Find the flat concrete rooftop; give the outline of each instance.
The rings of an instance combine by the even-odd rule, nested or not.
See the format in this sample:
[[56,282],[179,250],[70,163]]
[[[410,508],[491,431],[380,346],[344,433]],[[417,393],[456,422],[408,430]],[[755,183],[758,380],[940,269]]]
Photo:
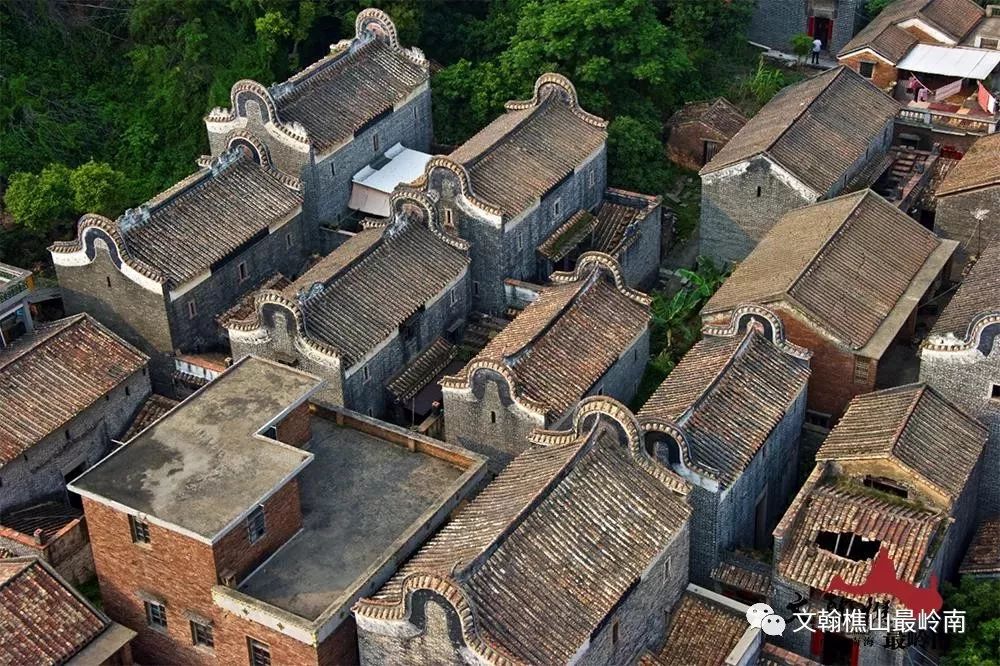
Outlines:
[[350,602],[387,561],[408,555],[400,552],[416,536],[420,540],[408,550],[412,550],[431,533],[424,526],[482,467],[481,461],[466,469],[429,455],[351,428],[314,416],[309,449],[316,458],[299,477],[304,528],[243,582],[238,591],[314,622],[328,607]]
[[149,517],[210,541],[308,463],[310,453],[256,434],[300,404],[321,385],[318,378],[270,361],[249,356],[225,372],[75,481],[69,488],[98,502],[116,502]]

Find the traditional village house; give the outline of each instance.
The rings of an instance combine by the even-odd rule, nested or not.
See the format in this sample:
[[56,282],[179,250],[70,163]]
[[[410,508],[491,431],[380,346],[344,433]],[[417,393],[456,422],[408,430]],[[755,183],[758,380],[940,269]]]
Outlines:
[[234,359],[252,354],[296,365],[325,379],[324,399],[368,415],[382,416],[387,408],[387,383],[442,335],[460,330],[470,310],[469,258],[468,243],[443,231],[434,203],[422,193],[400,188],[393,196],[393,219],[386,221],[369,220],[363,229],[292,282],[276,283],[222,318],[228,331]]
[[1000,238],[985,249],[961,286],[934,325],[921,351],[920,379],[929,383],[968,413],[980,419],[989,429],[990,439],[986,454],[986,463],[980,495],[981,516],[985,517],[1000,514]]
[[670,234],[662,229],[661,214],[662,197],[654,197],[608,187],[603,199],[594,210],[579,210],[537,247],[541,262],[538,277],[549,276],[554,270],[572,271],[580,256],[588,252],[601,252],[614,258],[618,263],[627,284],[636,288],[651,289],[659,278],[660,256],[669,248]]
[[312,249],[328,251],[331,240],[321,236],[320,226],[345,226],[354,176],[396,146],[428,152],[432,137],[431,99],[428,62],[419,49],[402,47],[394,23],[382,10],[368,8],[357,13],[354,38],[332,45],[330,54],[282,83],[266,87],[252,80],[240,80],[232,87],[230,109],[214,109],[205,119],[212,155],[216,157],[235,145],[243,146],[282,172],[302,181],[304,198],[303,209]]
[[361,664],[591,664],[605,666],[631,664],[662,637],[667,613],[687,583],[689,507],[685,501],[686,483],[645,453],[637,420],[621,403],[597,395],[581,402],[568,431],[540,431],[530,437],[533,444],[513,459],[508,467],[421,549],[381,589],[355,605]]
[[15,339],[33,330],[33,322],[28,297],[33,285],[33,277],[30,271],[0,263],[0,349],[12,344]]
[[[914,384],[857,396],[817,453],[817,465],[775,531],[773,596],[770,603],[774,609],[799,608],[797,612],[814,614],[831,603],[842,611],[871,608],[878,603],[893,613],[898,603],[888,595],[863,595],[828,591],[836,574],[851,586],[866,581],[880,552],[887,554],[900,581],[926,586],[933,572],[941,581],[954,575],[975,527],[977,493],[986,429],[925,384]],[[799,654],[811,656],[822,662],[901,666],[907,658],[906,650],[887,647],[885,631],[870,631],[875,645],[862,645],[846,635],[852,631],[816,631],[787,631],[775,641]]]
[[113,621],[87,600],[43,561],[28,557],[0,559],[0,663],[15,665],[64,664],[68,666],[88,666],[98,664],[113,666],[129,666],[133,663],[129,643],[136,633]]
[[750,42],[783,52],[792,52],[791,40],[794,36],[804,33],[821,40],[824,52],[835,53],[852,38],[866,16],[865,0],[808,0],[804,2],[785,0],[758,0],[755,4],[748,32]]
[[947,145],[966,145],[963,134],[980,135],[994,132],[1000,114],[997,105],[998,88],[997,69],[1000,64],[1000,14],[994,6],[984,9],[972,0],[898,0],[885,8],[838,53],[838,61],[868,79],[903,103],[899,118],[900,125],[941,131],[933,136]]
[[720,97],[713,101],[689,103],[676,112],[668,121],[669,135],[666,146],[667,154],[671,161],[686,169],[697,171],[707,164],[718,152],[747,122],[747,118],[726,99]]
[[606,184],[606,122],[580,108],[573,83],[561,75],[549,73],[537,79],[532,100],[507,102],[506,112],[446,157],[435,157],[428,163],[421,187],[436,198],[444,225],[472,244],[473,309],[498,315],[507,309],[503,279],[538,281],[546,278],[550,260],[538,254],[538,247],[578,211],[592,211],[601,203]]
[[744,664],[748,665],[759,664],[764,644],[762,629],[749,626],[746,618],[749,606],[690,583],[670,614],[667,632],[662,646],[641,656],[636,666],[711,666]]
[[605,254],[591,253],[581,256],[573,273],[553,273],[553,284],[540,289],[538,296],[457,375],[442,380],[446,440],[489,456],[493,472],[502,467],[526,445],[526,437],[533,429],[557,427],[585,395],[607,395],[626,402],[634,396],[649,356],[650,297],[627,287],[618,264]]
[[705,585],[726,552],[736,549],[769,550],[771,533],[795,492],[795,475],[787,473],[797,465],[800,434],[806,411],[806,389],[809,376],[809,352],[779,338],[767,339],[760,324],[753,324],[726,337],[707,337],[698,342],[677,365],[637,414],[645,433],[645,444],[654,456],[692,485],[691,580]]
[[484,478],[486,462],[474,454],[340,408],[312,403],[321,379],[268,360],[244,358],[77,480],[72,488],[83,496],[105,613],[138,633],[133,645],[137,661],[152,663],[340,666],[357,662],[356,634],[350,610],[357,599],[378,589]]
[[300,184],[254,158],[246,148],[234,147],[167,191],[113,221],[96,214],[81,217],[76,240],[55,243],[50,249],[68,313],[87,312],[149,355],[154,384],[159,392],[170,392],[174,352],[209,349],[224,342],[215,319],[240,297],[276,271],[294,274],[310,254],[302,218]]
[[872,161],[881,161],[891,142],[894,118],[900,105],[854,72],[841,66],[783,89],[729,141],[701,171],[702,189],[700,252],[718,263],[742,261],[783,214],[805,205],[839,195]]
[[937,235],[959,242],[952,268],[952,280],[960,280],[964,268],[968,260],[979,255],[991,242],[1000,241],[1000,225],[997,221],[1000,217],[1000,133],[977,139],[970,149],[948,173],[935,192],[937,200],[934,228]]
[[5,512],[45,500],[67,502],[66,483],[96,463],[109,452],[111,441],[122,433],[151,390],[146,356],[120,339],[88,315],[77,315],[54,322],[37,325],[34,331],[0,352],[0,523]]
[[746,320],[756,318],[770,330],[780,328],[789,341],[813,351],[808,396],[809,422],[827,428],[842,412],[853,396],[873,390],[877,385],[892,385],[900,373],[916,377],[916,357],[900,349],[892,363],[882,363],[896,340],[908,343],[914,335],[918,305],[934,294],[956,242],[942,240],[871,191],[865,190],[794,210],[783,217],[701,310],[705,334],[712,335],[742,327]]

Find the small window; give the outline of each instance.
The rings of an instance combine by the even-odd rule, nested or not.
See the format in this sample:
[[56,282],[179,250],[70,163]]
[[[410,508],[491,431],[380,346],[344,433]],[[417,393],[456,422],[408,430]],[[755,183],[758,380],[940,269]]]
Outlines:
[[367,414],[367,416],[372,417],[374,416],[373,408],[368,408],[366,412]]
[[268,645],[252,638],[247,637],[250,666],[271,666],[271,657]]
[[588,187],[594,187],[596,183],[596,173],[594,169],[588,170]]
[[517,250],[523,250],[523,238],[522,234],[518,233],[515,230],[514,234],[515,238],[515,245]]
[[720,142],[709,140],[703,140],[703,164],[708,164],[718,152],[720,148]]
[[147,623],[151,627],[167,630],[167,618],[165,606],[156,602],[144,601]]
[[671,557],[668,555],[664,557],[663,571],[665,579],[669,579],[671,571]]
[[414,119],[418,119],[418,107],[413,105],[412,110],[412,115]]
[[458,294],[456,290],[452,290],[450,293],[449,298],[450,305],[454,305],[457,304],[458,300]]
[[619,621],[615,620],[612,626],[612,644],[617,645],[619,641]]
[[248,277],[248,271],[247,267],[246,262],[240,262],[238,265],[238,277],[240,282],[245,281]]
[[126,396],[130,396],[130,389],[127,385],[126,387],[125,385],[124,392]]
[[993,400],[1000,400],[1000,384],[992,384],[990,391],[990,398]]
[[373,151],[377,153],[379,150],[380,143],[378,134],[377,132],[373,134],[372,139]]
[[491,411],[490,414],[490,418],[491,424],[495,424],[497,419],[497,415],[495,411]]
[[1000,46],[1000,39],[990,38],[981,38],[980,43],[980,48],[986,49],[997,50]]
[[253,544],[262,538],[266,531],[264,510],[262,506],[257,506],[250,514],[247,518],[247,527],[249,542]]
[[554,202],[552,206],[552,212],[553,216],[558,218],[561,214],[561,199],[557,198]]
[[888,478],[866,475],[863,480],[863,485],[872,489],[900,497],[904,498],[908,498],[908,489]]
[[443,211],[444,220],[444,224],[449,227],[453,226],[453,211],[449,208],[445,208]]
[[473,281],[473,294],[477,296],[479,295],[480,291],[479,286],[479,282],[475,281]]
[[196,301],[191,300],[187,302],[187,311],[189,319],[194,319],[197,314],[197,308]]
[[875,66],[874,62],[861,61],[859,64],[859,73],[863,78],[871,79],[873,76]]
[[67,429],[64,433],[66,441],[70,441],[72,438],[70,431],[70,430]]
[[150,543],[150,536],[148,524],[134,516],[129,516],[129,522],[131,535],[133,543]]
[[293,239],[291,233],[290,233],[285,236],[286,246],[286,248],[291,248],[293,244]]
[[370,372],[370,370],[368,366],[364,366],[362,371],[363,379],[366,382],[370,381],[371,377]]
[[762,190],[761,186],[757,186],[756,189],[756,197],[761,197],[762,191]]
[[853,380],[855,384],[867,384],[870,379],[870,360],[863,357],[855,357]]
[[638,349],[633,349],[633,361],[637,361],[638,359]]
[[110,276],[106,276],[106,284],[109,289],[112,287]]
[[333,161],[331,160],[329,164],[329,169],[331,177],[336,175],[335,165]]
[[209,625],[192,620],[190,622],[191,627],[192,641],[194,645],[202,646],[210,648],[214,648],[214,637],[213,628]]

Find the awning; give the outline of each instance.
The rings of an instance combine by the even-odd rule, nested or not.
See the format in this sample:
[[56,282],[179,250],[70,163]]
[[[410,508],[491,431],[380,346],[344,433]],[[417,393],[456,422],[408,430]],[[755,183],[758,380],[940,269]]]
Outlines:
[[921,73],[979,80],[986,79],[1000,64],[1000,51],[981,49],[942,46],[926,44],[916,44],[897,65],[898,69]]
[[423,173],[427,162],[431,159],[431,155],[406,148],[398,143],[388,149],[381,160],[363,168],[353,178],[351,198],[348,207],[365,213],[382,217],[389,217],[389,196],[399,184],[409,183],[419,178]]

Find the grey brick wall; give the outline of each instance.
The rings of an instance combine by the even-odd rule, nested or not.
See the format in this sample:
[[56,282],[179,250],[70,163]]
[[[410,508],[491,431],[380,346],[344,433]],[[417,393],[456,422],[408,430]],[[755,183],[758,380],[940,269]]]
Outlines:
[[984,456],[983,469],[979,491],[979,516],[983,517],[1000,513],[1000,401],[990,399],[992,385],[1000,383],[1000,325],[989,327],[982,336],[978,357],[971,363],[969,356],[957,354],[924,354],[921,359],[919,380],[928,382],[950,400],[987,425],[990,430],[990,436]]
[[977,255],[991,240],[1000,239],[1000,229],[995,222],[1000,216],[1000,186],[942,196],[938,200],[935,216],[934,230],[939,236],[960,242],[953,256],[951,280],[960,280],[962,269],[971,255]]
[[662,219],[662,207],[658,206],[639,224],[638,237],[618,258],[625,278],[630,286],[646,289],[653,287],[659,277],[658,273],[661,255]]
[[22,506],[45,500],[63,501],[66,497],[65,476],[82,464],[88,469],[111,451],[111,439],[120,436],[141,404],[151,394],[150,374],[144,369],[128,377],[107,394],[108,399],[100,399],[76,416],[63,428],[50,434],[28,450],[24,455],[0,467],[0,514]]
[[754,158],[745,172],[718,179],[703,179],[701,205],[700,254],[710,257],[715,263],[721,265],[740,261],[746,257],[764,235],[785,212],[814,202],[784,183],[773,174],[770,163],[762,158]]
[[[791,52],[791,39],[794,35],[808,32],[808,20],[812,12],[810,0],[757,0],[747,37],[754,42],[767,45],[778,50]],[[835,54],[854,36],[862,19],[862,0],[840,0],[836,3],[836,13],[831,44],[824,44],[824,48]]]
[[97,249],[93,262],[82,266],[56,266],[56,273],[61,289],[66,315],[87,312],[123,339],[145,352],[149,357],[153,383],[158,392],[170,392],[173,367],[172,355],[174,348],[165,295],[153,293],[133,282],[119,271],[105,250]]

